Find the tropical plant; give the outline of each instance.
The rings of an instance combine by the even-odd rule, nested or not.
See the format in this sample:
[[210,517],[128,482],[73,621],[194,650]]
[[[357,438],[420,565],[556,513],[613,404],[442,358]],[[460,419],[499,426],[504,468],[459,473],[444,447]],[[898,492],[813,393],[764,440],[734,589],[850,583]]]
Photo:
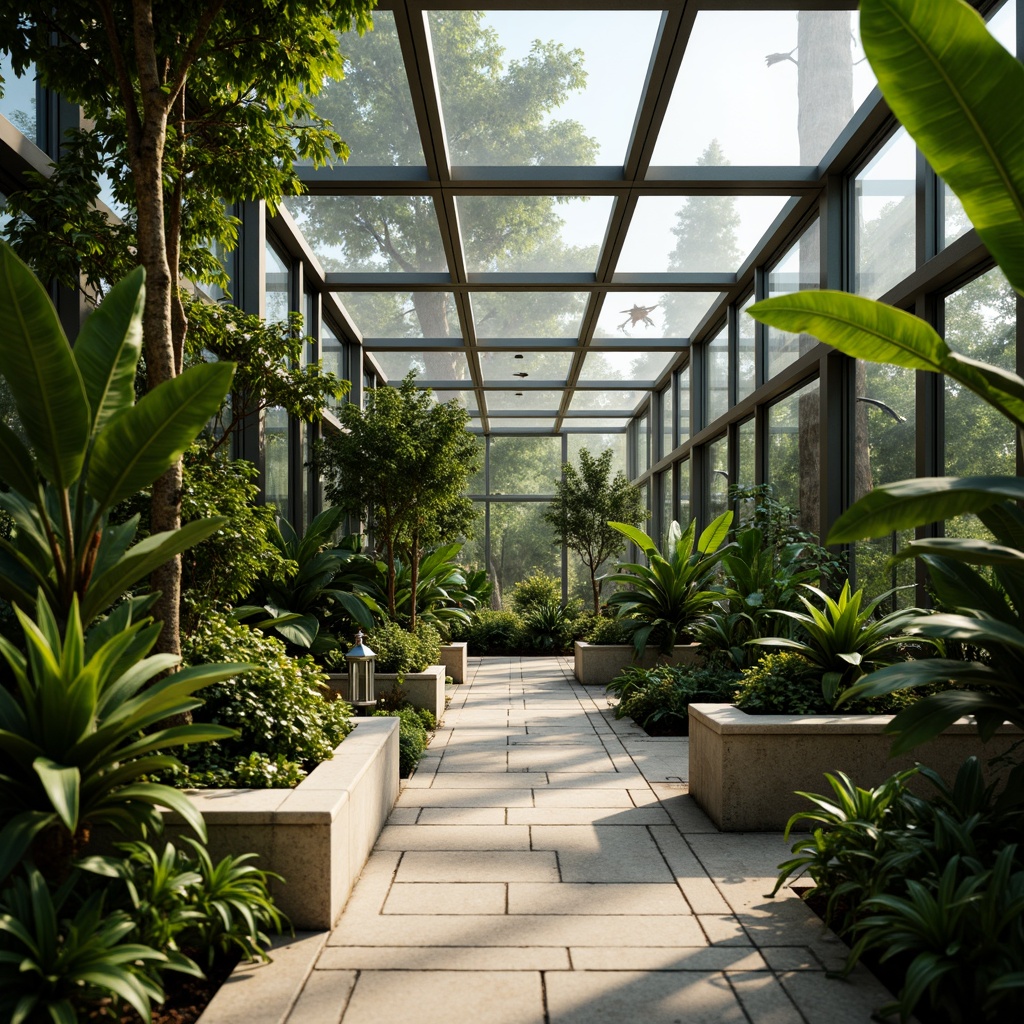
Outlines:
[[535,567],[530,574],[513,585],[510,597],[512,609],[523,616],[537,607],[546,607],[561,602],[562,587],[560,578],[545,572],[543,569]]
[[737,673],[731,669],[682,666],[659,666],[650,670],[631,669],[626,671],[632,677],[626,686],[613,680],[608,689],[618,688],[625,694],[615,710],[615,718],[631,718],[651,735],[687,735],[689,727],[688,707],[690,703],[719,703],[729,701],[737,680]]
[[250,621],[253,628],[271,630],[297,649],[323,654],[335,647],[338,639],[323,627],[340,614],[368,630],[373,624],[375,612],[381,615],[381,610],[364,587],[357,592],[354,585],[345,588],[338,582],[342,570],[356,560],[357,548],[354,542],[333,547],[333,538],[344,515],[341,509],[332,507],[317,515],[300,537],[288,521],[280,518],[268,530],[268,540],[278,551],[281,559],[295,566],[294,572],[278,576],[264,576],[247,598],[255,603],[236,607],[231,614],[240,621]]
[[439,664],[441,641],[438,633],[428,622],[420,622],[412,633],[396,623],[385,623],[371,630],[366,637],[366,642],[377,655],[377,671],[403,674],[407,672],[421,672],[429,666]]
[[524,623],[522,617],[515,612],[482,609],[475,613],[467,638],[470,654],[477,655],[500,654],[516,654],[521,651],[524,638]]
[[600,594],[604,578],[598,575],[604,562],[620,552],[624,546],[620,531],[615,530],[615,522],[623,522],[635,529],[651,515],[644,505],[641,489],[630,483],[622,471],[611,476],[612,450],[606,449],[596,458],[584,447],[579,454],[579,470],[570,463],[564,464],[562,477],[556,484],[557,494],[543,518],[551,525],[556,540],[580,556],[590,574],[595,614],[600,614]]
[[791,651],[781,651],[761,656],[759,661],[743,669],[734,692],[733,701],[738,708],[750,714],[783,714],[794,715],[826,713],[832,708],[822,694],[819,671],[801,654]]
[[879,618],[874,617],[879,606],[890,594],[884,594],[865,605],[863,590],[852,591],[848,580],[835,600],[813,585],[803,584],[820,602],[821,608],[804,596],[798,596],[807,612],[799,612],[780,609],[777,613],[790,619],[799,626],[796,638],[774,637],[754,639],[753,644],[798,652],[820,673],[821,693],[828,707],[833,708],[844,699],[849,699],[850,688],[863,676],[895,661],[903,661],[925,646],[942,651],[941,642],[922,636],[911,636],[909,630],[916,625],[923,613],[915,608],[895,610]]
[[242,664],[202,665],[157,678],[179,662],[173,655],[149,655],[161,627],[147,620],[130,624],[130,606],[124,603],[86,638],[74,596],[63,632],[44,597],[39,595],[35,621],[17,608],[27,654],[0,636],[0,650],[12,676],[11,688],[0,688],[0,816],[0,879],[6,877],[35,841],[35,863],[48,875],[61,880],[87,841],[90,827],[109,824],[122,831],[160,828],[160,806],[175,810],[198,835],[206,837],[201,815],[183,793],[147,780],[149,774],[180,764],[166,749],[233,736],[233,730],[219,725],[186,724],[163,727],[159,724],[202,704],[194,694],[249,667]]
[[[876,487],[841,516],[829,534],[829,543],[844,543],[913,528],[972,512],[997,536],[991,540],[940,538],[915,540],[902,555],[927,555],[933,576],[963,579],[968,587],[954,598],[954,613],[932,615],[913,627],[921,636],[958,641],[986,651],[986,660],[929,659],[886,668],[859,682],[849,697],[951,680],[955,687],[922,699],[897,716],[889,728],[898,735],[893,749],[905,751],[938,734],[959,716],[972,713],[985,739],[1005,720],[1024,725],[1024,535],[1015,503],[1024,498],[1024,482],[1018,477],[981,476],[961,478],[922,478]],[[1021,128],[1024,105],[1024,67],[992,38],[979,15],[960,0],[938,0],[923,7],[912,0],[863,0],[860,25],[864,47],[885,98],[933,168],[960,199],[966,213],[1013,288],[1024,295],[1024,151]],[[811,334],[854,358],[947,375],[1002,414],[1020,434],[1024,429],[1024,377],[956,354],[927,323],[900,310],[847,293],[804,291],[756,303],[748,312],[775,328]],[[989,566],[995,581],[988,586],[972,566]]]
[[637,655],[643,654],[649,640],[656,640],[662,653],[670,653],[681,637],[690,636],[700,619],[722,596],[721,588],[716,583],[720,563],[726,549],[722,547],[727,537],[733,516],[730,510],[717,517],[697,538],[695,519],[683,533],[678,523],[671,523],[666,540],[667,555],[662,555],[653,540],[641,530],[627,524],[614,522],[610,525],[639,547],[648,559],[648,566],[634,563],[620,564],[608,579],[625,587],[612,595],[608,602],[624,626],[630,630]]
[[221,518],[200,519],[180,528],[157,533],[133,545],[138,519],[110,526],[106,518],[115,505],[144,488],[177,461],[218,408],[232,380],[233,365],[225,362],[194,367],[135,401],[134,380],[141,349],[141,316],[145,295],[143,271],[139,268],[112,289],[103,303],[86,320],[72,350],[44,287],[6,245],[0,243],[0,371],[10,388],[27,444],[8,426],[0,422],[0,473],[9,489],[0,493],[0,505],[15,519],[12,540],[0,539],[0,595],[28,610],[40,592],[59,619],[65,620],[74,601],[86,626],[104,612],[134,584],[186,548],[210,536],[223,522]]
[[78,878],[73,875],[53,892],[37,869],[28,864],[24,877],[14,877],[0,894],[0,1013],[6,1021],[69,1024],[81,1019],[76,1010],[86,1001],[107,998],[126,1002],[147,1022],[152,1007],[164,1001],[163,991],[152,978],[152,967],[168,963],[165,954],[145,944],[125,941],[137,926],[126,912],[105,910],[105,893],[94,892],[72,912],[66,908]]

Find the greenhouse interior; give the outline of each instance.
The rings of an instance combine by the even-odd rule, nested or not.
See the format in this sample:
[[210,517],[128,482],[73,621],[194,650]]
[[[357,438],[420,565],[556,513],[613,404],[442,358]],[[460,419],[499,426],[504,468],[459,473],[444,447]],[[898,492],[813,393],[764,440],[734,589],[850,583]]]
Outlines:
[[[881,1020],[1007,1023],[1024,1015],[1024,483],[1024,149],[1024,0],[636,0],[546,5],[533,0],[223,1],[189,13],[156,1],[10,7],[0,17],[0,654],[0,1017],[16,1021],[153,1020],[161,1024],[386,1024],[412,1012],[425,1024]],[[102,971],[74,965],[75,944],[91,927]],[[96,735],[124,728],[108,767],[96,768]],[[173,1010],[171,977],[210,978]],[[78,681],[95,675],[92,713]]]

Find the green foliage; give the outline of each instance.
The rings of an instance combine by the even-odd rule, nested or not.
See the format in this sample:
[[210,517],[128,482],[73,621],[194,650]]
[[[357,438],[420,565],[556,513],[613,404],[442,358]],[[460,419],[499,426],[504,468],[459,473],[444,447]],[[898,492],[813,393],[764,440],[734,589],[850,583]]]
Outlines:
[[109,998],[126,1002],[147,1022],[151,1008],[163,1002],[164,994],[149,974],[153,965],[167,963],[166,955],[144,944],[124,941],[136,929],[133,920],[123,911],[108,912],[104,906],[104,893],[95,893],[74,909],[68,906],[76,876],[52,893],[41,874],[30,865],[23,876],[14,877],[0,894],[0,1013],[6,1021],[69,1024],[81,1019],[75,1010],[85,1002]]
[[59,617],[66,617],[74,599],[86,625],[112,605],[130,587],[179,552],[209,536],[221,523],[216,519],[197,520],[180,529],[155,534],[131,547],[138,520],[108,528],[107,515],[118,503],[149,485],[181,456],[219,406],[230,384],[233,368],[228,362],[194,368],[135,401],[134,376],[141,349],[141,317],[144,299],[143,271],[136,271],[117,285],[86,321],[72,350],[43,286],[5,244],[0,246],[0,370],[10,387],[29,445],[25,445],[9,427],[0,423],[0,474],[11,489],[0,494],[0,504],[15,520],[13,539],[0,541],[0,595],[30,610],[39,589]]
[[[791,877],[807,872],[814,883],[813,893],[825,898],[826,918],[852,945],[845,970],[849,971],[865,953],[876,952],[882,962],[891,961],[902,977],[896,1002],[878,1010],[883,1015],[898,1012],[903,1020],[918,1011],[923,1019],[990,1024],[1018,1018],[1024,1009],[1021,979],[1024,974],[1024,864],[1019,843],[1022,813],[1019,802],[985,781],[975,757],[963,764],[952,786],[922,766],[898,773],[871,789],[857,788],[845,774],[826,775],[833,792],[827,795],[803,794],[814,806],[793,816],[786,830],[806,821],[814,831],[793,844],[794,857],[781,864],[776,891]],[[932,799],[922,799],[907,787],[918,774],[936,788]]]
[[720,703],[730,701],[739,674],[727,668],[697,668],[686,666],[660,666],[652,670],[631,669],[609,684],[608,691],[618,690],[623,696],[615,712],[616,718],[629,717],[653,735],[688,735],[688,704],[693,703]]
[[512,610],[521,615],[526,615],[534,609],[547,607],[560,604],[562,590],[560,578],[547,573],[536,566],[528,576],[514,584],[510,597]]
[[533,605],[523,617],[522,628],[522,645],[525,653],[542,655],[570,651],[576,630],[576,617],[573,612],[578,612],[578,604],[568,603],[563,605],[556,602]]
[[625,620],[606,616],[594,616],[589,633],[583,638],[589,643],[597,645],[619,645],[630,643],[633,635],[631,629]]
[[[347,403],[339,411],[343,429],[317,444],[316,458],[325,480],[325,494],[335,506],[365,523],[384,559],[387,572],[386,606],[389,617],[396,618],[396,549],[403,546],[413,552],[410,591],[418,594],[419,554],[423,546],[447,543],[470,534],[477,514],[471,500],[464,496],[468,480],[478,467],[478,445],[466,429],[470,414],[456,401],[434,404],[432,391],[418,391],[411,372],[398,388],[384,386],[368,391],[365,411],[354,403]],[[410,608],[410,625],[415,626],[415,606]]]
[[514,612],[484,609],[476,612],[467,638],[469,653],[473,655],[516,654],[521,651],[525,627],[521,616]]
[[803,583],[804,588],[814,594],[823,606],[823,611],[807,598],[799,596],[807,612],[778,611],[799,626],[797,638],[770,637],[753,640],[754,644],[798,652],[809,662],[820,676],[822,695],[827,706],[832,709],[849,698],[848,690],[865,674],[921,652],[920,644],[941,651],[941,643],[928,638],[921,640],[911,636],[909,631],[924,614],[917,608],[897,610],[875,619],[876,610],[888,595],[883,595],[863,607],[863,590],[851,592],[848,580],[835,600],[816,587]]
[[606,448],[596,459],[586,448],[579,450],[580,468],[576,468],[569,463],[564,465],[562,478],[556,484],[557,493],[544,517],[553,529],[556,540],[579,555],[589,571],[592,585],[595,614],[599,613],[602,582],[597,575],[602,563],[622,551],[624,542],[614,523],[623,523],[636,528],[649,517],[640,489],[630,483],[621,471],[610,479],[613,451]]
[[734,698],[737,707],[751,714],[814,714],[825,713],[831,709],[821,692],[820,675],[803,655],[793,652],[780,652],[766,655],[758,662],[742,671]]
[[430,665],[440,664],[441,639],[438,632],[427,622],[420,622],[413,633],[396,623],[388,622],[375,627],[366,635],[365,642],[377,654],[376,671],[390,673],[422,672]]
[[35,863],[51,877],[64,878],[76,853],[87,843],[89,826],[109,825],[128,833],[158,826],[160,805],[175,810],[198,835],[206,835],[201,816],[181,792],[145,780],[149,773],[174,767],[178,760],[163,751],[184,744],[227,738],[232,730],[216,725],[185,724],[168,727],[162,723],[201,705],[194,693],[227,678],[245,666],[237,664],[203,665],[157,679],[179,661],[172,655],[149,656],[161,627],[148,620],[132,624],[127,602],[85,637],[75,598],[62,631],[43,596],[39,596],[35,621],[16,608],[27,654],[0,636],[0,649],[10,674],[11,688],[0,688],[0,733],[4,738],[0,767],[3,784],[0,790],[0,879],[6,877],[35,841]]
[[212,611],[185,642],[184,658],[191,665],[213,665],[226,660],[243,660],[257,667],[245,672],[233,671],[234,679],[208,688],[203,708],[196,713],[197,720],[229,727],[238,734],[232,738],[187,748],[182,755],[187,771],[176,776],[175,784],[227,786],[250,784],[262,776],[267,786],[289,785],[324,760],[331,758],[334,749],[351,729],[350,708],[342,701],[324,701],[321,688],[324,677],[310,656],[290,658],[282,642]]
[[[860,24],[866,52],[888,102],[926,158],[962,201],[965,211],[1016,292],[1024,291],[1024,147],[1020,130],[1024,107],[1024,71],[1018,61],[992,38],[979,15],[955,0],[937,0],[925,9],[911,0],[864,0]],[[921,633],[925,636],[971,644],[999,662],[997,672],[985,660],[963,663],[934,659],[888,669],[857,687],[852,696],[952,680],[958,687],[926,698],[898,716],[890,728],[897,735],[896,750],[907,750],[935,736],[960,715],[974,713],[981,735],[988,738],[1003,719],[1024,722],[1024,621],[1022,540],[1015,503],[1024,497],[1024,482],[1015,476],[914,479],[876,487],[840,517],[828,538],[833,544],[892,533],[973,512],[998,524],[1003,542],[951,537],[911,542],[907,554],[934,556],[928,569],[970,581],[971,595],[955,604],[958,614],[937,616]],[[852,295],[826,291],[797,293],[757,303],[748,312],[778,329],[810,333],[854,358],[942,374],[998,412],[1018,434],[1024,429],[1024,380],[1014,372],[955,353],[930,326],[908,313]],[[984,582],[973,566],[991,566],[998,583],[980,608],[973,603]],[[990,619],[992,606],[1000,608],[996,622]],[[986,686],[970,693],[959,686]]]
[[716,518],[697,538],[695,519],[683,533],[674,521],[669,529],[666,543],[667,557],[660,553],[654,541],[642,531],[623,523],[609,524],[638,546],[648,559],[648,566],[632,563],[619,565],[609,579],[626,587],[612,595],[609,602],[625,625],[631,629],[633,642],[638,655],[643,653],[649,640],[657,640],[660,652],[669,653],[680,639],[689,636],[699,620],[721,596],[721,590],[715,584],[719,564],[725,552],[723,546],[733,517],[730,511]]
[[428,726],[417,710],[408,705],[394,710],[384,709],[374,710],[374,716],[399,717],[399,757],[400,777],[407,778],[414,772],[429,741]]

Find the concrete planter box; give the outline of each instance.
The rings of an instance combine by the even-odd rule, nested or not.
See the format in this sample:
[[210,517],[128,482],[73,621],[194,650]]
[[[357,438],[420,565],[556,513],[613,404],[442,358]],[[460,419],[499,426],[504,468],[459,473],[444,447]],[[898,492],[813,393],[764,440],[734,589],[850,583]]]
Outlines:
[[[1007,750],[1021,735],[1021,730],[1005,725],[988,744],[981,743],[972,720],[960,719],[937,739],[896,758],[888,757],[893,737],[882,732],[893,715],[749,715],[730,704],[690,704],[689,709],[689,781],[691,795],[721,831],[782,831],[793,812],[810,809],[812,804],[794,792],[831,793],[825,772],[844,771],[860,787],[874,786],[897,771],[920,762],[951,781],[964,760],[973,754],[985,761]],[[914,788],[925,796],[934,790],[924,779]]]
[[[321,763],[295,789],[241,790],[194,790],[188,794],[204,815],[209,837],[209,850],[215,861],[229,854],[258,853],[258,867],[280,873],[286,884],[271,882],[271,892],[296,929],[320,930],[333,928],[399,793],[398,719],[382,717],[361,719],[353,732],[339,745],[332,760]],[[184,832],[180,817],[167,813],[168,832]]]
[[[445,665],[429,666],[423,673],[406,672],[402,678],[401,689],[404,695],[414,707],[429,709],[440,722],[445,706]],[[348,674],[329,674],[328,679],[330,687],[339,693],[344,700],[351,700]],[[394,688],[398,685],[398,675],[394,673],[375,672],[375,691],[377,695]]]
[[640,659],[634,659],[635,651],[632,645],[597,645],[576,640],[574,650],[575,678],[584,685],[606,685],[625,669],[632,666],[650,668],[660,663],[694,665],[700,663],[696,644],[675,646],[672,656],[660,655],[654,647],[649,647]]
[[465,682],[468,672],[468,642],[453,642],[441,647],[441,663],[447,676],[451,676],[454,683],[459,684]]

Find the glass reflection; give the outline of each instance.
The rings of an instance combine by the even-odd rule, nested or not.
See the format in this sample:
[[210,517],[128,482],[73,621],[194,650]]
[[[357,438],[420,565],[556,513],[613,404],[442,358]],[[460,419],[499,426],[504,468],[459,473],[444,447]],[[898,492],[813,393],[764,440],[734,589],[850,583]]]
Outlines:
[[[770,297],[794,293],[798,291],[818,288],[820,280],[820,244],[819,223],[816,218],[795,244],[770,270],[768,276],[768,293]],[[807,334],[797,335],[771,327],[766,327],[767,361],[766,379],[772,378],[818,342]]]
[[767,480],[772,483],[776,499],[800,511],[797,520],[800,528],[818,534],[820,497],[819,384],[816,380],[768,408]]
[[477,336],[481,339],[524,338],[577,338],[587,297],[585,293],[535,292],[473,292],[471,298]]

